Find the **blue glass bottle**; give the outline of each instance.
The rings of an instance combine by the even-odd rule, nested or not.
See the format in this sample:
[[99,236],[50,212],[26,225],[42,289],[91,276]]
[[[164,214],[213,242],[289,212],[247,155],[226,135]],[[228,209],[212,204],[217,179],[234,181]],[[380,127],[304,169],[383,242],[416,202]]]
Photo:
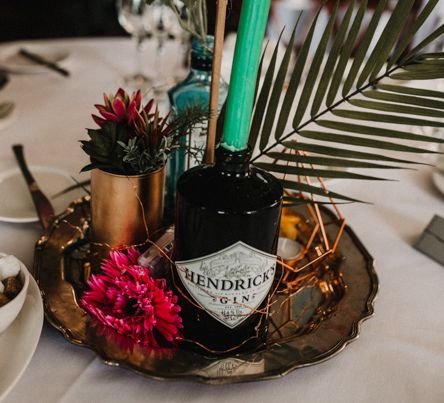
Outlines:
[[[207,36],[205,45],[200,41],[193,37],[191,53],[191,70],[185,80],[171,88],[168,92],[168,96],[173,115],[180,115],[187,107],[200,105],[209,108],[212,65],[214,42],[214,36]],[[174,212],[176,184],[179,177],[185,170],[199,164],[202,157],[206,142],[207,128],[207,123],[205,122],[197,127],[195,127],[190,135],[182,139],[182,145],[190,147],[193,151],[190,153],[186,153],[185,149],[180,149],[175,152],[169,160],[167,178],[166,210],[167,220],[172,221]],[[221,78],[220,84],[219,103],[219,112],[225,100],[228,92],[228,84]]]

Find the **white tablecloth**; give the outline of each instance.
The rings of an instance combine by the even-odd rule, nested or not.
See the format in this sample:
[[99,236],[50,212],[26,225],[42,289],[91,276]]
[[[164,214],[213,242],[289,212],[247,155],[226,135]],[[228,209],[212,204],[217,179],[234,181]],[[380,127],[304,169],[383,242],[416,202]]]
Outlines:
[[[165,383],[147,379],[125,370],[106,366],[91,351],[67,343],[60,334],[45,324],[35,355],[20,381],[6,399],[6,403],[35,402],[182,402],[300,402],[444,402],[444,268],[410,247],[435,213],[444,215],[444,199],[433,186],[430,176],[431,168],[426,167],[415,171],[388,172],[400,182],[371,183],[358,181],[336,182],[334,188],[373,201],[374,205],[349,205],[341,208],[349,223],[375,258],[381,285],[374,317],[363,324],[360,338],[334,358],[322,364],[298,370],[279,380],[223,386],[209,386],[183,382]],[[0,101],[11,98],[19,108],[16,122],[0,132],[0,169],[16,166],[10,147],[16,141],[25,144],[28,163],[62,167],[76,175],[87,160],[77,141],[84,136],[84,128],[93,125],[90,116],[93,104],[101,101],[101,93],[115,91],[123,75],[131,71],[133,49],[129,39],[89,40],[68,40],[44,43],[69,49],[72,57],[64,64],[73,73],[69,80],[51,72],[33,76],[13,76],[10,85],[0,93]],[[39,234],[38,224],[18,225],[0,223],[0,249],[16,256],[31,267],[34,243]]]

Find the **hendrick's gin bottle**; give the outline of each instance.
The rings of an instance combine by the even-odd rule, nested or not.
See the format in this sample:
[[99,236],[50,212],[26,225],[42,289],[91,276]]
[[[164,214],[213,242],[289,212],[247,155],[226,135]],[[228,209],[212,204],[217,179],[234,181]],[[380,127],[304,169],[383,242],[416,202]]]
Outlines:
[[192,341],[189,345],[202,346],[207,351],[218,353],[248,350],[259,347],[265,340],[267,329],[267,309],[276,271],[276,253],[283,189],[279,182],[270,174],[249,164],[251,153],[249,149],[235,152],[220,147],[216,150],[216,165],[200,165],[184,173],[178,181],[174,256],[176,263],[174,282],[181,300],[184,329],[184,337]]

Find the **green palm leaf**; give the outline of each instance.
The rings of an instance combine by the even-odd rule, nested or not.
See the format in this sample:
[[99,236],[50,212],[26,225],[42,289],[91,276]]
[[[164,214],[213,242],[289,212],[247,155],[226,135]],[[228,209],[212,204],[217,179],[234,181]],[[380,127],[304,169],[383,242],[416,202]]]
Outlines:
[[[326,177],[363,180],[384,180],[376,176],[352,172],[353,169],[398,169],[420,164],[411,158],[399,158],[383,154],[388,152],[407,153],[435,153],[423,143],[444,143],[442,139],[410,132],[412,126],[444,128],[444,93],[435,90],[399,85],[389,79],[403,80],[444,78],[444,53],[428,53],[422,51],[444,33],[444,25],[440,26],[411,50],[407,50],[415,35],[432,15],[439,0],[428,0],[414,22],[410,22],[410,13],[415,0],[398,0],[384,27],[380,25],[387,1],[383,0],[379,2],[362,37],[359,36],[368,6],[365,0],[355,12],[355,1],[350,0],[335,37],[331,38],[337,15],[338,1],[324,28],[303,82],[303,77],[314,35],[320,21],[317,13],[297,56],[282,103],[279,107],[291,53],[290,49],[286,50],[275,79],[277,46],[258,95],[251,130],[250,145],[255,145],[260,137],[259,149],[254,152],[252,160],[255,165],[273,173],[294,175],[299,178],[314,177]],[[356,199],[302,182],[284,179],[283,184],[288,190],[351,202]],[[295,110],[290,131],[286,132],[291,110]],[[355,47],[354,59],[347,74],[346,68]],[[293,46],[296,30],[293,30],[289,47]],[[295,197],[292,202],[301,203],[301,198]],[[379,38],[374,38],[377,31],[382,32]],[[408,142],[421,143],[419,147]],[[330,54],[325,56],[330,44]],[[373,50],[368,51],[374,42]]]
[[390,75],[391,78],[395,80],[427,80],[444,78],[444,72],[440,71],[429,71],[425,72],[409,72],[397,73]]
[[283,143],[285,147],[290,149],[309,152],[324,155],[328,155],[345,158],[346,159],[360,159],[376,161],[383,161],[397,163],[427,165],[423,163],[420,164],[410,160],[400,159],[386,156],[379,154],[359,151],[335,147],[331,147],[323,145],[292,141],[288,141]]
[[444,24],[441,25],[441,26],[429,35],[414,48],[404,57],[401,59],[400,63],[401,65],[405,62],[410,58],[412,58],[419,54],[420,51],[426,47],[431,43],[442,35],[444,34]]
[[323,166],[330,166],[348,168],[359,168],[382,169],[411,169],[400,166],[377,164],[374,163],[356,160],[345,159],[307,155],[271,152],[266,155],[275,160],[292,162],[300,164]]
[[410,105],[421,106],[429,108],[441,109],[444,110],[444,102],[433,99],[425,98],[418,96],[413,96],[394,94],[378,91],[373,90],[364,92],[364,95],[369,98],[391,102],[402,104],[406,104]]
[[413,147],[391,142],[346,135],[333,133],[303,130],[298,134],[305,138],[320,140],[324,141],[363,147],[383,149],[401,152],[417,153],[434,152],[430,150],[425,150],[421,148]]
[[331,198],[356,202],[361,201],[335,192],[329,191],[319,187],[303,183],[286,180],[281,180],[282,185],[287,189],[295,191],[307,193],[321,196]]
[[257,99],[251,127],[250,131],[249,144],[253,149],[259,136],[260,129],[262,125],[263,118],[269,97],[270,92],[273,82],[274,71],[275,69],[279,45],[280,41],[283,31],[282,30],[279,37],[278,42],[274,50],[270,63],[269,67],[266,73],[262,87],[260,91]]
[[255,167],[256,166],[265,170],[276,173],[294,175],[315,177],[328,178],[344,178],[351,179],[374,180],[385,180],[387,179],[378,178],[373,176],[357,174],[352,172],[336,170],[331,170],[300,167],[298,166],[280,165],[268,163],[255,163]]
[[334,101],[340,86],[342,77],[343,77],[346,67],[351,55],[353,50],[353,46],[359,33],[364,15],[367,7],[367,0],[361,1],[361,5],[358,11],[348,34],[348,36],[344,44],[338,64],[334,73],[329,91],[327,95],[326,104],[328,107],[332,105]]
[[442,92],[431,90],[419,88],[415,88],[406,86],[393,85],[387,84],[376,84],[376,89],[392,92],[403,94],[416,95],[414,96],[422,97],[422,99],[431,98],[440,98],[444,99],[444,93]]
[[344,84],[342,92],[343,96],[347,95],[352,87],[364,60],[366,54],[373,38],[382,14],[386,6],[387,0],[379,1],[365,34],[355,56],[352,66]]
[[320,41],[312,61],[310,69],[308,73],[306,81],[303,88],[293,120],[293,127],[296,127],[300,123],[307,108],[317,78],[331,34],[334,24],[336,18],[336,14],[338,6],[338,2],[336,2],[335,7],[332,12],[326,27]]
[[367,109],[370,109],[388,112],[393,112],[402,114],[417,115],[429,117],[444,118],[444,111],[434,109],[415,107],[407,105],[401,105],[392,103],[382,102],[373,101],[360,99],[350,100],[349,103],[355,106]]
[[311,25],[300,51],[295,64],[288,87],[287,91],[285,95],[275,131],[275,139],[279,140],[285,129],[293,105],[297,90],[301,80],[302,75],[307,59],[307,58],[320,12],[322,10],[319,10],[316,15]]
[[413,134],[413,133],[390,129],[374,127],[375,126],[367,126],[350,123],[335,121],[324,120],[320,120],[317,122],[320,126],[324,127],[350,133],[355,133],[368,135],[373,136],[377,136],[415,141],[420,141],[425,142],[429,141],[441,143],[444,143],[444,140],[429,136]]
[[409,15],[416,0],[403,0],[398,2],[393,11],[390,18],[385,27],[373,51],[365,68],[358,81],[358,87],[360,87],[368,76],[366,70],[367,66],[369,66],[369,73],[371,71],[370,80],[373,81],[386,61],[392,50],[392,48],[398,39],[399,35],[405,27],[405,22]]
[[288,46],[281,63],[270,97],[262,130],[260,146],[262,150],[268,142],[273,126],[279,102],[281,95],[291,56],[297,27],[300,19],[300,14],[298,20],[293,30]]
[[408,30],[393,53],[388,62],[388,68],[398,61],[402,54],[407,48],[414,36],[418,31],[421,26],[423,25],[434,9],[439,1],[440,0],[430,0],[425,6],[415,21]]
[[334,69],[346,36],[353,10],[355,5],[355,0],[351,1],[346,13],[342,21],[326,62],[323,73],[322,73],[317,90],[315,94],[311,109],[311,116],[315,116],[319,110],[331,79],[331,71]]
[[421,119],[412,118],[401,116],[380,114],[368,112],[364,112],[347,110],[338,109],[331,112],[338,117],[351,118],[349,119],[371,121],[382,123],[397,124],[413,126],[440,127],[444,127],[444,122],[433,121]]

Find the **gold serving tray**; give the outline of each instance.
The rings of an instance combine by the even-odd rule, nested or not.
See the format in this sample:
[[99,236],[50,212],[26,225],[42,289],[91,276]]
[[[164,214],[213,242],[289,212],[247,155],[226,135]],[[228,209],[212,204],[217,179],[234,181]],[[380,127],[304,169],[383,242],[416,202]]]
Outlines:
[[[273,305],[267,347],[251,353],[220,357],[207,356],[181,348],[156,350],[143,349],[137,345],[129,346],[122,339],[103,328],[93,325],[89,316],[77,303],[85,287],[85,267],[88,267],[89,249],[87,234],[90,217],[89,197],[72,202],[68,209],[54,220],[47,234],[41,237],[36,244],[34,270],[43,298],[46,318],[69,342],[89,348],[96,352],[106,364],[124,367],[149,377],[161,380],[188,380],[214,384],[219,384],[263,380],[281,377],[298,368],[316,364],[333,357],[358,336],[362,322],[373,315],[373,307],[378,288],[378,280],[371,256],[351,229],[347,225],[339,245],[337,257],[327,270],[321,264],[317,276],[319,280],[289,296],[279,292]],[[322,214],[327,219],[335,218],[328,209],[322,208]],[[330,225],[328,231],[338,230]]]

